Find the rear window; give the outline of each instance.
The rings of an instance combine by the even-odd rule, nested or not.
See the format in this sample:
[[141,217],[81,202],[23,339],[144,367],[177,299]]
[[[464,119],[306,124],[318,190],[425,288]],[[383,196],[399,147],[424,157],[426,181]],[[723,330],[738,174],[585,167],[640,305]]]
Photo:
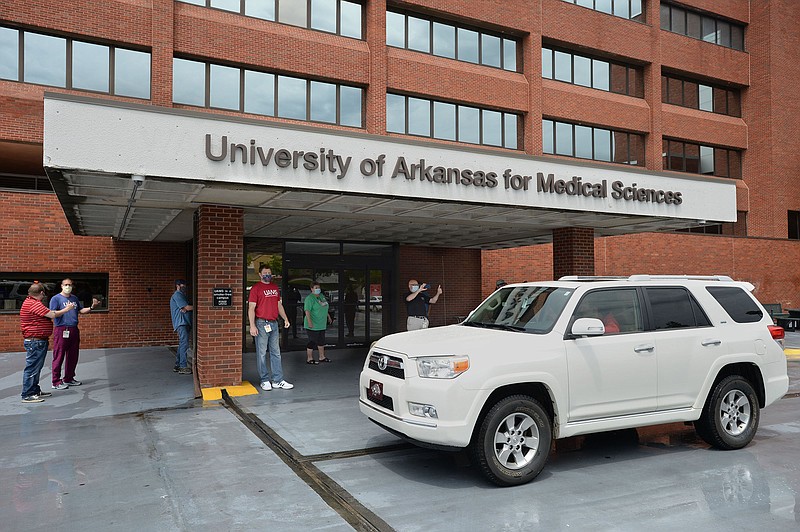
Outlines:
[[761,320],[763,316],[763,312],[758,306],[754,299],[743,289],[738,287],[706,287],[706,289],[720,304],[732,319],[739,323],[748,323],[757,322]]
[[646,291],[651,307],[653,325],[655,330],[695,327],[706,327],[711,325],[707,317],[690,293],[684,288],[680,287],[668,288],[647,288]]

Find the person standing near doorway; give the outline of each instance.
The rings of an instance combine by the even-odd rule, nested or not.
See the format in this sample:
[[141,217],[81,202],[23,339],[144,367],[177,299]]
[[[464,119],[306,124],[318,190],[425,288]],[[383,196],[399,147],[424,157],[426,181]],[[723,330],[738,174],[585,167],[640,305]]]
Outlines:
[[358,296],[353,286],[352,282],[348,282],[345,292],[344,299],[344,311],[346,326],[348,331],[346,335],[348,337],[353,337],[354,335],[355,322],[358,300]]
[[307,356],[307,364],[315,364],[319,363],[313,357],[313,352],[315,348],[319,351],[319,362],[331,362],[331,359],[325,357],[325,332],[328,324],[333,321],[329,313],[329,305],[325,297],[321,292],[321,286],[317,283],[311,284],[311,293],[305,298],[304,302],[305,326],[308,338],[308,343],[306,348]]
[[441,285],[438,286],[436,295],[432,297],[425,292],[430,288],[427,284],[421,285],[415,278],[408,281],[409,292],[405,296],[407,311],[407,331],[416,330],[428,328],[429,324],[428,316],[429,310],[429,306],[436,303],[443,292]]
[[193,306],[189,304],[188,300],[186,296],[187,284],[185,280],[180,279],[175,281],[175,291],[171,297],[170,302],[170,309],[173,328],[178,334],[179,342],[178,349],[176,355],[176,364],[172,370],[180,374],[192,374],[192,369],[188,366],[187,359],[190,331],[192,324],[192,316]]
[[[290,383],[284,380],[279,342],[279,330],[277,318],[280,316],[284,321],[284,327],[288,329],[291,325],[284,310],[278,285],[274,284],[271,269],[266,266],[261,266],[259,273],[261,280],[251,288],[248,299],[248,315],[250,327],[250,334],[254,337],[256,346],[257,367],[259,372],[261,389],[268,392],[274,388],[287,390],[295,387]],[[267,365],[267,351],[269,351],[270,359],[269,369]]]
[[24,341],[24,346],[26,353],[26,366],[23,373],[22,392],[22,403],[37,403],[45,401],[43,398],[53,394],[42,391],[39,385],[40,374],[44,364],[48,348],[49,338],[53,331],[53,324],[51,320],[73,310],[75,304],[71,302],[58,311],[51,310],[42,303],[45,297],[44,287],[38,283],[33,283],[28,290],[28,294],[20,310],[20,326]]
[[[84,307],[78,298],[72,294],[73,282],[70,278],[65,278],[61,284],[62,291],[51,298],[49,308],[54,311],[64,310],[72,303],[72,307],[69,311],[54,319],[54,343],[52,369],[52,388],[58,390],[63,390],[73,386],[79,386],[83,384],[75,378],[75,372],[79,357],[80,339],[80,332],[78,328],[78,322],[79,314],[87,314],[99,303],[95,298],[90,307]],[[64,375],[62,380],[61,372],[62,364],[64,368]]]

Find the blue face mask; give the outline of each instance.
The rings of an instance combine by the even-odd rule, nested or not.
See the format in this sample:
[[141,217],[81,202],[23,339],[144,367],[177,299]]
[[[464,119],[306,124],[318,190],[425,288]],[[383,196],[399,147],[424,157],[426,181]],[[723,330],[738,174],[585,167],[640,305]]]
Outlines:
[[263,282],[267,283],[271,282],[271,281],[273,277],[271,274],[265,274],[267,275],[262,275],[261,278]]
[[319,295],[321,293],[321,289],[319,288],[315,288],[317,289],[313,289],[313,293],[316,295]]
[[410,287],[412,293],[417,292],[419,290],[419,286],[417,285],[412,285],[411,288]]

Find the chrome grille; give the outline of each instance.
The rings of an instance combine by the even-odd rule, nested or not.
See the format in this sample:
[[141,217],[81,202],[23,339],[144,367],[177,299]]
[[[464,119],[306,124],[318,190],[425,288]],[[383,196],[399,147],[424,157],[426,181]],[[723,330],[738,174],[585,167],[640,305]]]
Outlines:
[[404,367],[404,363],[401,358],[377,352],[373,352],[370,356],[369,364],[368,367],[373,370],[385,375],[395,378],[404,379],[405,374]]

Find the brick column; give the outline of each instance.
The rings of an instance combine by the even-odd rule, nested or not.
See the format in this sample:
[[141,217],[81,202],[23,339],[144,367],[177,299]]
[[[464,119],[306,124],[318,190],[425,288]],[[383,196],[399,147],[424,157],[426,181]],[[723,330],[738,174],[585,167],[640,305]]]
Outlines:
[[[203,204],[198,211],[196,242],[197,248],[197,297],[195,302],[196,332],[196,365],[200,388],[242,384],[242,325],[243,300],[242,291],[243,261],[243,209]],[[214,288],[231,288],[233,292],[232,305],[227,307],[213,307],[212,292]]]
[[594,228],[570,227],[553,229],[553,273],[554,279],[558,279],[562,276],[569,275],[594,275],[595,270],[594,255]]

